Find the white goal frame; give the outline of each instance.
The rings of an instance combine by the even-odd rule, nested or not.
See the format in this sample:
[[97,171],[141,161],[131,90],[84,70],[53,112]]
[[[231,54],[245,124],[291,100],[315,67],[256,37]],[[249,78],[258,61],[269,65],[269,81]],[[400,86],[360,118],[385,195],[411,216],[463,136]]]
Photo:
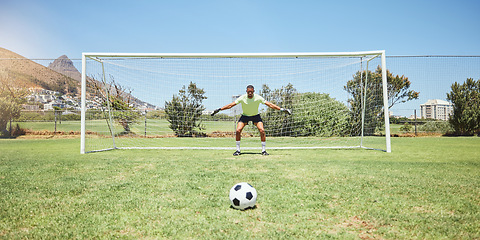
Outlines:
[[[85,154],[86,122],[86,92],[87,88],[86,63],[87,58],[94,59],[104,57],[115,57],[160,58],[247,58],[253,58],[257,57],[268,58],[293,57],[370,57],[366,64],[371,60],[380,56],[382,68],[383,104],[384,111],[386,152],[391,152],[389,117],[387,79],[386,57],[385,50],[379,50],[375,51],[345,52],[316,52],[278,53],[88,53],[82,53],[81,98],[81,138],[80,153]],[[132,148],[122,148],[125,149],[226,149],[221,147],[158,147],[137,147]],[[329,148],[331,147],[287,147],[287,149],[293,149]],[[273,147],[269,149],[286,149],[285,147]],[[362,146],[361,140],[359,148],[369,148]],[[362,140],[363,138],[363,126],[362,128]],[[111,149],[118,149],[115,146]]]

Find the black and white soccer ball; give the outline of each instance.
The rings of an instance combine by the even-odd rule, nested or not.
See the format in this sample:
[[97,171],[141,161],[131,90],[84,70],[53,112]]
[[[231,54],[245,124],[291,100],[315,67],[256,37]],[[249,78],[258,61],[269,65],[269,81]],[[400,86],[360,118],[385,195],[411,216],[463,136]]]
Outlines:
[[244,210],[248,208],[254,208],[256,203],[257,196],[257,192],[255,188],[249,184],[245,182],[240,183],[236,184],[230,189],[229,197],[232,207],[236,209]]

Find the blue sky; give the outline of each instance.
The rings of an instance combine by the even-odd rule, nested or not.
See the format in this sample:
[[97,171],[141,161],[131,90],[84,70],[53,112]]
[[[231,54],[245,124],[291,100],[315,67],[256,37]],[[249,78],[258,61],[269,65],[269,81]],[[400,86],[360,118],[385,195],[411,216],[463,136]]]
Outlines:
[[213,52],[217,53],[240,52],[319,52],[377,50],[385,49],[388,55],[480,55],[480,1],[461,0],[457,1],[371,1],[257,0],[218,0],[114,1],[0,0],[0,46],[30,58],[56,58],[64,54],[71,58],[80,58],[82,52],[121,52],[192,53]]
[[[0,0],[0,46],[32,59],[54,59],[64,54],[73,59],[80,59],[82,52],[170,53],[238,53],[301,52],[337,52],[386,50],[387,56],[422,55],[480,55],[480,0],[445,1],[441,0],[364,1],[346,0],[326,1],[312,0],[177,0],[140,1],[86,0],[81,1],[49,0]],[[457,74],[457,78],[436,78],[431,74],[422,74],[422,68],[412,67],[413,72],[396,70],[390,58],[386,65],[397,74],[409,76],[415,90],[420,91],[420,99],[393,108],[394,114],[408,116],[422,103],[431,98],[445,99],[452,81],[464,81],[466,77],[479,78],[478,72],[467,76]],[[435,94],[424,94],[431,88],[429,82],[438,82]],[[450,73],[459,72],[451,69]]]

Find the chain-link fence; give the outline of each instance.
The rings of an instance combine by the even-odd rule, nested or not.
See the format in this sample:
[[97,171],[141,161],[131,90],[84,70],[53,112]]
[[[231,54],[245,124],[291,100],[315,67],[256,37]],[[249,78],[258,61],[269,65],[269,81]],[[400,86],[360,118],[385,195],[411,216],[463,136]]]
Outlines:
[[[4,108],[0,108],[3,125],[2,132],[12,134],[19,133],[21,128],[31,132],[38,131],[76,133],[80,131],[80,81],[81,59],[15,59],[0,59],[0,79],[2,79],[2,90],[0,97]],[[387,69],[393,76],[406,77],[410,84],[408,89],[419,93],[418,98],[403,102],[404,98],[397,102],[390,108],[391,130],[392,134],[427,134],[431,133],[442,134],[451,130],[447,120],[452,112],[452,106],[447,97],[453,83],[463,83],[469,78],[476,80],[480,79],[480,56],[387,56]],[[13,88],[28,88],[28,93],[23,101],[16,101],[22,106],[17,115],[13,114],[5,107],[8,96],[7,92]],[[164,120],[162,110],[145,116]]]

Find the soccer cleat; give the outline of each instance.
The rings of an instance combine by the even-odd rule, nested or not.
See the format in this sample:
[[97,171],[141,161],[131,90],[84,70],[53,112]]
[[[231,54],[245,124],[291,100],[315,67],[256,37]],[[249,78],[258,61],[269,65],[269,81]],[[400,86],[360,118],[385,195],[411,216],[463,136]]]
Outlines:
[[270,155],[265,151],[261,151],[263,152],[261,154],[265,156],[266,156]]
[[241,154],[241,152],[237,150],[237,152],[236,150],[233,154],[233,156],[237,156]]

